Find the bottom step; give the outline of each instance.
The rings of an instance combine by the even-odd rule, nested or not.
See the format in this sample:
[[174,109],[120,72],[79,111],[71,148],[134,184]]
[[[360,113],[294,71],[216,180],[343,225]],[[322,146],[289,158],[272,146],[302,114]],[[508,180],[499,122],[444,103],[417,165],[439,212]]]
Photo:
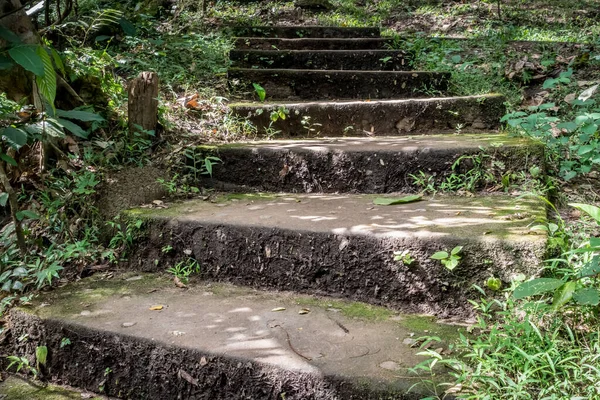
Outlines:
[[[421,379],[407,370],[423,360],[418,354],[417,337],[432,335],[452,340],[458,336],[458,327],[435,323],[431,318],[401,315],[383,308],[356,303],[273,292],[268,293],[229,285],[192,285],[186,289],[176,288],[170,277],[151,275],[130,275],[109,280],[90,278],[43,295],[30,307],[13,310],[10,314],[12,353],[32,357],[38,345],[47,345],[49,353],[44,373],[70,385],[126,399],[273,399],[419,399],[423,394],[407,390]],[[28,334],[29,341],[18,340]]]

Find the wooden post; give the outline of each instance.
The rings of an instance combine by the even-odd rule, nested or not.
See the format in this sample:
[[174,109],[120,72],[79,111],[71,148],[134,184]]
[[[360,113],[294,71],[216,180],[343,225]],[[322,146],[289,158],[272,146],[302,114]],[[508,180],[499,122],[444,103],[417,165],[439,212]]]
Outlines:
[[131,134],[140,130],[136,126],[140,127],[146,131],[155,131],[158,121],[158,86],[159,82],[158,75],[153,72],[141,72],[139,76],[131,81],[128,90],[128,121],[129,130]]

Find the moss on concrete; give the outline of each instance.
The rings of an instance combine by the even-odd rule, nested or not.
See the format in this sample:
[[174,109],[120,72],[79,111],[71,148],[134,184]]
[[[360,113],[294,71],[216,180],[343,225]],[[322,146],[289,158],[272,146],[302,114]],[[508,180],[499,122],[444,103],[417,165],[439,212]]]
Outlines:
[[[21,306],[20,310],[28,312],[35,308],[36,314],[42,317],[70,315],[74,313],[79,313],[84,309],[88,308],[112,295],[129,296],[138,293],[148,293],[155,290],[168,287],[172,285],[171,277],[165,275],[126,273],[114,279],[108,280],[92,277],[75,282],[47,293],[41,298],[34,299],[29,306]],[[49,303],[50,307],[38,307],[43,303]]]
[[[30,382],[16,377],[10,376],[0,384],[0,397],[7,400],[78,400],[82,399],[82,393],[78,391],[69,390],[65,388],[53,385],[41,386],[39,384]],[[101,397],[89,397],[93,400],[101,400]]]

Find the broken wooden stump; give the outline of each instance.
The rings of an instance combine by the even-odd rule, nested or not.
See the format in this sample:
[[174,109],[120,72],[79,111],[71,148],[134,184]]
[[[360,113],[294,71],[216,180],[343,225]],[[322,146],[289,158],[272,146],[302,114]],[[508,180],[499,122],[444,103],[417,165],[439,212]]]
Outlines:
[[138,76],[130,82],[128,89],[128,123],[130,134],[139,133],[146,137],[149,131],[155,131],[158,121],[158,86],[159,82],[158,75],[153,72],[141,72]]

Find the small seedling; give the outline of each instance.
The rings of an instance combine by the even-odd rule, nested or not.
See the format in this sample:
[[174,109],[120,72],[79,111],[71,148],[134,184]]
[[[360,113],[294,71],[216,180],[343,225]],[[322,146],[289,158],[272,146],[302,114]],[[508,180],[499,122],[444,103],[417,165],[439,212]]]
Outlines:
[[266,90],[260,85],[256,83],[254,83],[252,84],[261,102],[264,102],[266,97]]
[[394,261],[401,261],[405,266],[409,266],[416,260],[410,255],[408,250],[403,250],[405,251],[398,251],[394,252]]
[[463,246],[457,246],[452,249],[450,253],[446,251],[440,251],[433,254],[430,258],[440,261],[448,270],[452,271],[458,266],[460,261],[462,257],[458,254],[463,250]]
[[490,290],[495,291],[499,291],[502,287],[502,282],[499,278],[493,277],[489,277],[486,281],[486,285]]
[[69,338],[65,337],[64,337],[61,339],[60,348],[63,348],[69,345],[71,345],[71,342]]

